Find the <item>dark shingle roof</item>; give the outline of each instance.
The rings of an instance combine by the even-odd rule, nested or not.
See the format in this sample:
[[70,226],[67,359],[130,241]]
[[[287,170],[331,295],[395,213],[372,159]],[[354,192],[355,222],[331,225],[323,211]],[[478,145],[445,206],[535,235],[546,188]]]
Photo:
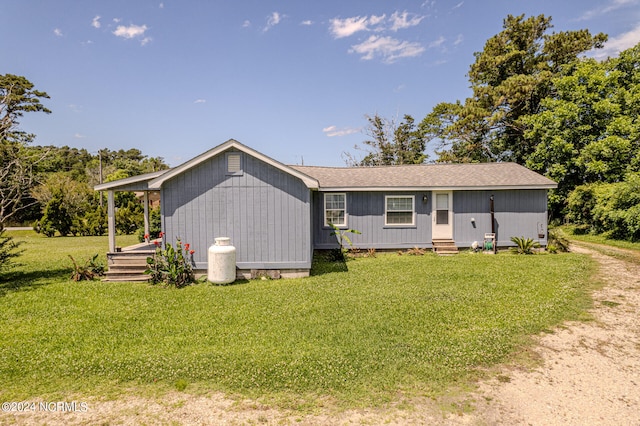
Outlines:
[[549,189],[558,187],[556,183],[541,175],[515,163],[477,163],[472,164],[433,164],[369,167],[343,167],[291,166],[292,168],[318,180],[321,190],[344,190],[359,189],[363,190],[412,188],[431,189]]

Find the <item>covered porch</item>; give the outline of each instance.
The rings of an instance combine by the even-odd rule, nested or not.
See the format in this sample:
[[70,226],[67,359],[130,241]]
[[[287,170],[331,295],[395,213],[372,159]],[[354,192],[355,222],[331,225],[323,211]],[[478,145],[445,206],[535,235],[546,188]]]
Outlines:
[[150,193],[160,193],[156,190],[150,190],[147,183],[166,172],[165,170],[100,184],[93,188],[97,191],[107,191],[107,206],[108,238],[109,246],[107,254],[108,268],[106,281],[126,281],[147,280],[148,276],[142,274],[146,268],[146,258],[155,253],[155,241],[147,237],[145,242],[126,247],[117,246],[115,192],[133,192],[142,193],[142,199],[144,219],[144,234],[149,237],[150,231]]

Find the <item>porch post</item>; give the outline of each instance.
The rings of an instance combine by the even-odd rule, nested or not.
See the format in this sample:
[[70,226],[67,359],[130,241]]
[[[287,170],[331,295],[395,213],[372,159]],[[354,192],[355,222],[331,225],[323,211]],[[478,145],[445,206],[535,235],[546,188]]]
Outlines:
[[109,249],[110,254],[116,251],[116,243],[115,238],[116,234],[115,225],[115,207],[114,190],[108,190],[107,193],[108,197],[107,201],[108,207],[108,227]]
[[[149,193],[148,191],[144,191],[143,199],[144,211],[144,234],[148,236],[150,235],[150,230],[149,209]],[[148,242],[150,237],[146,239],[146,242]]]

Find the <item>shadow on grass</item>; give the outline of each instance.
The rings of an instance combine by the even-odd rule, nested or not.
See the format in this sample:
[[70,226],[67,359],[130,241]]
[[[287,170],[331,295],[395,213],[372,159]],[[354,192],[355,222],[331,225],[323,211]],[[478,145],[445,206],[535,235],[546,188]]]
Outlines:
[[345,258],[339,250],[322,250],[324,251],[317,250],[314,255],[310,276],[317,276],[332,273],[348,272],[347,260]]
[[0,297],[4,296],[9,292],[34,290],[43,286],[50,284],[51,282],[69,278],[71,271],[68,267],[43,271],[19,272],[9,272],[0,276]]

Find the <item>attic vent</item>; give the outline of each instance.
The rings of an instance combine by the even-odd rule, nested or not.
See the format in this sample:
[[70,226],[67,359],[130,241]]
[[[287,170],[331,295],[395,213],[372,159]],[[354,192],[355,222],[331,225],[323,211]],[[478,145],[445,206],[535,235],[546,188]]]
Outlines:
[[241,157],[240,153],[229,153],[227,156],[227,172],[230,173],[236,173],[241,172]]

